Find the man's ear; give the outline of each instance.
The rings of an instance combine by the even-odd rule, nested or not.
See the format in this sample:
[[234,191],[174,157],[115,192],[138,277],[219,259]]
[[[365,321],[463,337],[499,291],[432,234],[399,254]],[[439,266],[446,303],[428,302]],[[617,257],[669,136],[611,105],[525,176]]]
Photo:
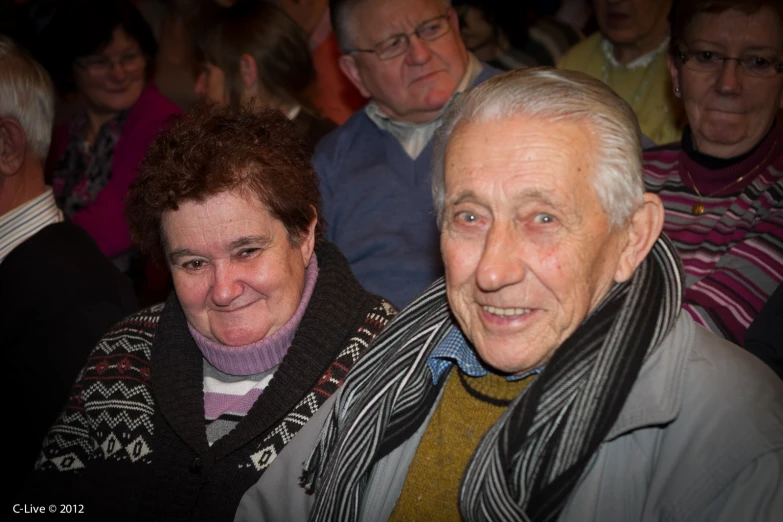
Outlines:
[[15,174],[20,171],[24,162],[26,150],[26,137],[24,131],[19,123],[15,120],[11,118],[0,118],[0,173],[7,177]]
[[679,71],[675,62],[671,55],[667,55],[667,67],[671,75],[673,92],[676,98],[681,98],[682,94],[679,76]]
[[614,278],[616,282],[620,283],[628,280],[650,251],[661,233],[663,226],[665,213],[663,204],[659,197],[652,193],[644,193],[642,206],[635,211],[631,218],[627,232],[627,242],[621,254]]
[[338,63],[339,63],[340,68],[343,72],[364,98],[370,98],[371,96],[370,92],[366,89],[359,73],[355,57],[351,55],[341,55]]

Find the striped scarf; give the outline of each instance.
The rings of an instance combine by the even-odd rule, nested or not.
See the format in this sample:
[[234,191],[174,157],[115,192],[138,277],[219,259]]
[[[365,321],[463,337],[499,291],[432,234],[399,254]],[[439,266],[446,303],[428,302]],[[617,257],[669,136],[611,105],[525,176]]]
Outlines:
[[[465,521],[556,521],[583,471],[618,416],[645,360],[667,335],[679,315],[682,292],[681,267],[674,246],[662,235],[629,281],[614,286],[574,333],[558,348],[537,380],[514,400],[495,425],[484,435],[464,474],[459,493],[459,507]],[[386,328],[346,380],[318,442],[306,464],[302,480],[305,487],[317,493],[310,521],[358,520],[371,466],[390,450],[390,441],[399,446],[424,420],[437,393],[426,360],[455,322],[449,310],[443,279],[438,281],[401,313],[395,321]]]

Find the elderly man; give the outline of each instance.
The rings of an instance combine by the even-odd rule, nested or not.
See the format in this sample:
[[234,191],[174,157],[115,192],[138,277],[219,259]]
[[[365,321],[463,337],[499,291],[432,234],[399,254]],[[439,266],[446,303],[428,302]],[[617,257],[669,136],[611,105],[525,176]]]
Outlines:
[[44,436],[65,402],[72,383],[98,339],[116,322],[136,309],[131,283],[103,255],[88,234],[81,228],[66,221],[56,206],[52,190],[44,184],[43,164],[49,146],[54,113],[54,97],[52,85],[45,71],[9,39],[0,36],[0,344],[8,361],[6,388],[10,393],[6,411],[14,426],[5,433],[10,449],[4,464],[17,485],[32,468]]
[[331,4],[332,21],[343,55],[340,62],[343,71],[363,95],[371,98],[370,103],[322,141],[315,153],[313,164],[319,175],[325,219],[330,224],[325,236],[340,248],[348,259],[357,278],[371,292],[386,297],[399,307],[404,306],[443,273],[430,190],[431,137],[441,122],[442,112],[456,94],[499,72],[483,65],[465,49],[460,37],[457,17],[448,0],[334,0]]
[[[674,247],[661,232],[664,208],[657,196],[644,192],[639,128],[631,108],[597,80],[581,73],[529,68],[495,77],[458,100],[445,116],[435,151],[433,191],[440,223],[445,279],[435,283],[382,332],[345,382],[305,468],[304,483],[315,491],[314,502],[300,493],[311,521],[461,520],[470,521],[543,520],[621,522],[637,521],[780,520],[783,513],[783,385],[762,362],[698,325],[680,311],[683,274]],[[276,500],[259,489],[255,502],[263,509]]]
[[668,16],[673,0],[592,0],[596,17],[600,30],[572,48],[558,63],[557,67],[584,72],[601,80],[617,92],[636,112],[643,134],[657,144],[663,144],[679,140],[685,121],[685,117],[682,105],[673,95],[670,77],[667,73],[667,54],[669,42],[669,29]]

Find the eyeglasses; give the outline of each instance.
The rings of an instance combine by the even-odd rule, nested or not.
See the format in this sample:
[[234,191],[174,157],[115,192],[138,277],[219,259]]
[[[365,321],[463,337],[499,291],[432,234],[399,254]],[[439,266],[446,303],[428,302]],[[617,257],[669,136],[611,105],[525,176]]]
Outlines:
[[106,76],[114,67],[117,62],[126,72],[131,73],[139,70],[145,66],[145,56],[141,51],[137,50],[131,52],[125,53],[115,58],[104,55],[95,55],[77,59],[76,64],[84,69],[93,76]]
[[424,41],[434,41],[446,34],[450,28],[449,20],[450,10],[444,14],[434,18],[425,21],[420,24],[411,33],[402,33],[393,35],[385,39],[376,45],[371,49],[354,49],[346,51],[346,54],[351,53],[363,52],[368,53],[375,53],[380,60],[388,60],[401,55],[407,52],[410,46],[410,37],[415,34],[420,39]]
[[735,60],[749,76],[770,78],[783,71],[783,63],[770,58],[758,55],[744,55],[740,57],[729,57],[717,52],[696,50],[690,51],[678,50],[678,57],[683,64],[688,68],[697,72],[710,73],[721,72],[726,61]]

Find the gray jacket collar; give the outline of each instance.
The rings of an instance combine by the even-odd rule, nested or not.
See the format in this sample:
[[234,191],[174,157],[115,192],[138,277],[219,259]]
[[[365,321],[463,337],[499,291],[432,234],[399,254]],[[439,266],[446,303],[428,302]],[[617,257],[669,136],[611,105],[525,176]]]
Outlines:
[[653,352],[645,363],[617,420],[604,440],[609,441],[631,431],[653,425],[665,425],[676,419],[682,407],[687,365],[691,355],[695,324],[686,314],[681,313],[673,329],[659,347]]

